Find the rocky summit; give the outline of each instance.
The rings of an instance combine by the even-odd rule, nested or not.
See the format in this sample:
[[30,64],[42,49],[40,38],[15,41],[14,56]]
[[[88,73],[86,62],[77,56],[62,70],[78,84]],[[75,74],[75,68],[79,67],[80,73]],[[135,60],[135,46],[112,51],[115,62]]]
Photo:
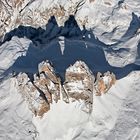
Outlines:
[[67,103],[73,102],[76,101],[80,101],[80,100],[84,102],[84,105],[80,109],[88,113],[91,113],[94,99],[93,98],[93,94],[98,95],[100,95],[106,93],[112,86],[115,82],[116,81],[115,76],[113,73],[107,72],[102,75],[99,72],[96,79],[88,67],[84,62],[80,61],[75,62],[75,64],[70,66],[66,70],[65,77],[65,81],[61,83],[61,78],[56,73],[52,65],[47,60],[42,62],[38,65],[38,73],[37,73],[33,75],[33,79],[30,79],[28,75],[26,73],[22,73],[18,74],[17,79],[19,87],[19,92],[22,94],[30,109],[35,115],[36,116],[44,116],[42,115],[50,110],[50,105],[54,103],[55,102],[56,103],[60,100],[62,100]]
[[0,0],[0,140],[140,140],[140,47],[140,0]]

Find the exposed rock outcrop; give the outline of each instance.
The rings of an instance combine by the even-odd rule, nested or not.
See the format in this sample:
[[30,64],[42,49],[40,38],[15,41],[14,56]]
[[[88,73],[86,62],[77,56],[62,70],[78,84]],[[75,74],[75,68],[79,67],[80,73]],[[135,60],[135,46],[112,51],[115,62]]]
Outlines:
[[103,75],[99,72],[98,71],[97,76],[95,84],[96,95],[100,96],[102,94],[107,92],[112,86],[113,85],[115,84],[116,80],[116,78],[114,74],[109,72],[109,71],[103,74]]
[[[36,28],[41,26],[45,26],[51,16],[55,16],[58,23],[58,24],[63,25],[70,15],[72,15],[76,14],[76,13],[86,1],[84,0],[74,0],[55,2],[57,1],[35,0],[9,0],[11,1],[5,0],[0,0],[0,37],[2,37],[4,36],[6,32],[8,32],[13,29],[19,26],[20,25],[25,25],[23,26],[29,25]],[[81,21],[82,23],[82,18]]]
[[65,77],[65,81],[64,85],[67,92],[70,98],[72,98],[74,100],[84,100],[86,104],[88,109],[87,112],[90,112],[92,108],[93,100],[93,84],[95,79],[93,75],[85,63],[80,61],[77,61],[74,65],[69,67],[66,71]]
[[52,66],[47,61],[39,64],[39,73],[34,75],[34,80],[32,81],[28,78],[27,74],[23,73],[24,74],[19,74],[17,79],[19,84],[19,89],[25,99],[28,103],[30,108],[35,115],[41,116],[50,109],[50,103],[54,102],[53,101],[57,102],[60,98],[60,86],[59,81],[60,81],[55,74]]
[[45,96],[41,94],[44,94],[41,89],[40,89],[32,83],[28,77],[28,75],[24,73],[22,74],[20,73],[17,78],[19,86],[19,90],[21,94],[22,92],[23,97],[28,104],[29,108],[35,115],[35,116],[38,115],[36,116],[41,116],[50,109],[50,105],[49,104],[46,100]]
[[57,76],[51,64],[47,61],[44,61],[38,65],[38,73],[34,75],[34,79],[29,79],[27,74],[23,73],[21,73],[17,76],[17,80],[19,85],[19,90],[22,94],[24,98],[29,105],[29,107],[34,114],[38,116],[43,116],[43,114],[50,110],[50,106],[53,102],[57,102],[56,103],[60,100],[62,100],[67,103],[78,101],[83,103],[82,104],[81,110],[82,110],[89,113],[92,111],[93,101],[93,94],[100,95],[107,92],[112,86],[115,82],[116,81],[115,76],[113,73],[107,72],[103,75],[100,73],[97,74],[96,82],[95,83],[95,78],[94,76],[88,67],[84,62],[80,61],[78,61],[73,65],[66,69],[65,78],[64,84],[63,82],[62,84],[60,77]]

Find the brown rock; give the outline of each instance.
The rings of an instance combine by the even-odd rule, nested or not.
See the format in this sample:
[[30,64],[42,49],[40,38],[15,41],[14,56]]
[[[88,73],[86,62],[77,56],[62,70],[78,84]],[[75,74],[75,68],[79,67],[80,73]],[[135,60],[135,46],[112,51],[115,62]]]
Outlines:
[[43,62],[39,64],[38,69],[39,73],[34,75],[34,81],[31,82],[27,74],[23,73],[21,73],[17,76],[17,80],[19,85],[19,90],[26,102],[27,102],[30,109],[35,115],[36,116],[44,116],[42,115],[50,110],[50,104],[54,102],[55,100],[56,104],[61,99],[67,103],[76,101],[82,101],[84,104],[84,108],[82,108],[82,110],[90,113],[92,111],[93,99],[93,94],[95,90],[97,95],[99,96],[106,92],[111,88],[113,84],[115,84],[116,79],[114,74],[109,72],[104,73],[103,75],[100,73],[97,74],[96,82],[94,84],[94,80],[95,80],[93,75],[86,64],[82,61],[78,61],[73,65],[66,69],[65,77],[65,81],[63,85],[61,83],[61,78],[57,77],[53,68],[48,61],[43,61]]
[[[28,104],[29,108],[35,115],[40,116],[49,110],[50,108],[50,106],[46,100],[45,101],[42,95],[41,97],[41,90],[38,89],[40,88],[38,88],[31,82],[30,81],[30,80],[27,75],[28,74],[22,73],[24,74],[20,73],[17,78],[17,80],[19,84],[19,91],[22,95],[25,100]],[[43,112],[44,110],[44,113]]]
[[116,78],[114,74],[109,72],[109,71],[103,74],[105,75],[100,74],[102,73],[97,73],[97,76],[95,84],[96,95],[98,96],[102,95],[102,94],[107,92],[112,86],[113,85],[115,84],[116,80]]
[[74,65],[69,67],[66,71],[65,77],[65,81],[64,85],[66,89],[67,93],[69,97],[74,99],[77,100],[82,100],[89,105],[90,104],[92,104],[93,94],[93,89],[94,77],[85,63],[80,61],[77,61]]

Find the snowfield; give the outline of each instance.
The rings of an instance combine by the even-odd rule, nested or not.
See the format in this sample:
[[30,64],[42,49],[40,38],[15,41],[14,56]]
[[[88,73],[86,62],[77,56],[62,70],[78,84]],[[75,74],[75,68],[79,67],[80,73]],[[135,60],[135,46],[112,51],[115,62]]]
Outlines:
[[[13,14],[11,14],[11,22],[7,24],[8,20],[3,23],[4,19],[0,21],[1,32],[0,35],[0,140],[140,140],[140,9],[140,0],[117,0],[94,0],[96,1],[88,0],[54,0],[56,1],[48,0],[47,2],[44,0],[26,0],[21,7],[16,8],[13,6]],[[50,110],[41,117],[34,115],[29,108],[27,103],[19,92],[18,87],[17,75],[20,73],[27,73],[32,79],[34,74],[38,72],[38,63],[48,60],[53,64],[55,71],[62,79],[64,82],[66,69],[77,61],[84,61],[96,78],[97,72],[103,73],[108,71],[113,72],[116,76],[116,83],[104,94],[97,96],[93,92],[93,105],[92,112],[88,113],[81,110],[84,105],[82,100],[72,101],[68,104],[61,100],[60,99],[57,103],[53,102],[50,107]],[[70,86],[75,88],[71,90],[72,92],[83,91],[83,80],[82,82],[75,87],[75,82],[67,84]],[[40,12],[46,11],[46,8],[50,9],[49,13],[52,9],[54,16],[48,14],[47,21],[42,18]],[[59,17],[52,7],[55,7],[65,10],[65,15],[61,10]],[[0,1],[0,5],[6,4],[6,0]],[[19,18],[19,23],[15,22],[18,16]],[[34,21],[33,23],[29,22],[30,18]],[[76,69],[70,69],[73,73]],[[104,76],[104,80],[107,81]]]

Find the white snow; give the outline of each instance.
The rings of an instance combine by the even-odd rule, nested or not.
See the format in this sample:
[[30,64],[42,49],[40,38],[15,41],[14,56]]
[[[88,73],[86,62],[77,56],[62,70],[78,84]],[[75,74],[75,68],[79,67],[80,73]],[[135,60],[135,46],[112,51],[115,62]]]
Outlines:
[[25,55],[28,48],[31,42],[31,41],[25,38],[22,38],[14,37],[10,40],[12,41],[7,42],[0,46],[0,69],[5,69],[5,70],[9,68],[15,61],[19,56],[24,55]]
[[[54,32],[57,27],[52,27],[49,31],[38,37],[44,43],[38,42],[38,47],[43,48],[34,51],[33,40],[28,39],[25,37],[20,38],[15,36],[9,41],[4,42],[0,47],[0,140],[140,140],[140,67],[129,67],[129,64],[136,64],[140,66],[140,36],[139,32],[140,28],[140,0],[122,0],[123,3],[119,5],[122,1],[110,0],[96,0],[91,3],[87,0],[81,9],[76,13],[75,17],[78,21],[79,26],[81,27],[79,20],[87,19],[86,28],[88,28],[87,32],[84,36],[84,39],[81,37],[68,38],[62,35],[57,36],[58,31]],[[93,96],[93,109],[91,114],[87,114],[80,109],[85,107],[82,101],[78,101],[67,104],[62,101],[51,104],[51,109],[42,118],[36,117],[32,114],[22,96],[18,93],[16,77],[12,77],[11,71],[13,70],[12,67],[15,62],[19,64],[24,63],[23,65],[28,66],[28,62],[31,67],[16,67],[17,72],[34,72],[36,64],[41,62],[45,59],[50,59],[54,62],[54,67],[61,71],[72,64],[75,59],[79,61],[81,57],[88,62],[93,72],[108,70],[108,68],[115,71],[119,76],[116,82],[107,93],[100,96]],[[66,12],[77,1],[55,0],[35,0],[32,5],[28,6],[25,10],[25,14],[31,10],[43,11],[47,7],[49,8],[60,3],[65,8]],[[12,19],[12,21],[5,31],[8,32],[16,26],[14,22],[18,15],[18,11],[16,9]],[[70,83],[73,87],[73,91],[83,90],[82,83]],[[37,19],[38,23],[45,26],[46,22],[44,22],[35,15],[33,18]],[[48,37],[55,35],[58,37],[58,41],[55,37],[53,39],[48,41],[45,37],[48,33]],[[69,71],[76,71],[81,72],[79,68],[74,69],[70,67]],[[73,34],[76,32],[75,29],[70,29],[69,33]],[[90,28],[95,36],[95,40],[89,32]],[[104,76],[104,81],[108,83],[108,78]],[[62,34],[68,31],[64,28]],[[53,88],[53,84],[50,82],[50,88]],[[110,2],[110,4],[106,4],[105,2]],[[122,68],[126,66],[125,70]],[[54,52],[51,55],[50,52]],[[20,59],[22,61],[16,61]],[[127,73],[131,69],[131,71]]]
[[77,81],[79,82],[74,81],[76,82],[70,82],[66,85],[68,86],[72,89],[68,92],[73,92],[71,93],[75,92],[82,93],[83,89],[84,91],[84,86],[82,82],[83,81]]
[[62,136],[68,132],[68,130],[78,126],[79,125],[87,121],[89,117],[90,116],[86,113],[80,110],[79,104],[80,103],[76,102],[69,104],[67,104],[61,101],[60,101],[56,104],[54,103],[51,107],[50,111],[43,116],[43,118],[40,118],[34,117],[33,121],[40,135],[39,134],[39,139],[44,140],[48,139],[53,140],[61,138]]
[[30,140],[38,133],[34,133],[36,132],[36,129],[33,123],[32,122],[32,115],[28,108],[27,104],[23,101],[23,99],[20,94],[18,94],[16,87],[16,81],[13,79],[9,79],[5,81],[0,85],[0,139],[3,140],[14,140],[12,139],[18,140],[22,140],[27,139],[25,140]]

